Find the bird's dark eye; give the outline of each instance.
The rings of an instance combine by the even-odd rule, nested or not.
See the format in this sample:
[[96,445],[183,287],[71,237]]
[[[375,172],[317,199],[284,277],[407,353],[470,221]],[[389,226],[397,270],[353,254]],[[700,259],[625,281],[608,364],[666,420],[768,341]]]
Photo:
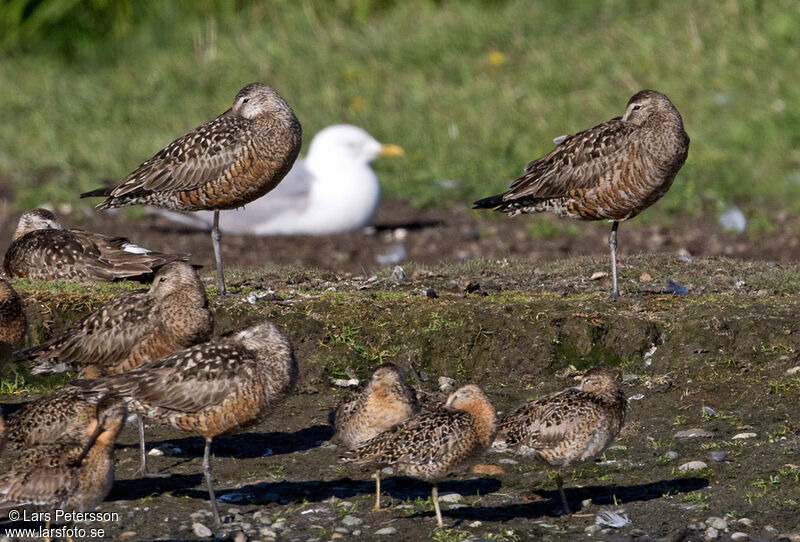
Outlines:
[[245,103],[247,103],[249,102],[249,98],[244,98],[242,101],[243,105]]
[[164,282],[168,279],[165,277],[161,277],[159,282]]
[[641,107],[641,105],[637,105],[639,104],[635,105],[634,105],[632,109],[634,111],[639,110]]

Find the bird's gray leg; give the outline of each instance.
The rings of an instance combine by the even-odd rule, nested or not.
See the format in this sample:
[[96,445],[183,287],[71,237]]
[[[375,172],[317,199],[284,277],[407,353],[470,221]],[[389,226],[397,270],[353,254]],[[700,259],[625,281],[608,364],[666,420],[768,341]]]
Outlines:
[[221,250],[220,246],[221,234],[219,228],[219,210],[215,210],[214,214],[212,230],[211,234],[217,270],[218,286],[220,296],[227,296],[221,258]]
[[137,421],[139,434],[140,452],[140,468],[138,472],[140,477],[147,477],[149,473],[148,471],[147,464],[145,444],[144,425],[143,414],[137,414]]
[[439,504],[438,491],[438,485],[434,483],[431,493],[436,515],[439,528],[444,528],[442,516]]
[[617,230],[620,223],[614,220],[608,242],[609,244],[611,257],[612,277],[612,288],[611,297],[613,301],[619,298],[616,255],[617,243]]
[[210,499],[212,511],[216,523],[219,527],[221,523],[212,482],[211,474],[210,457],[211,440],[209,437],[206,441],[203,462],[203,471],[206,481]]
[[556,479],[560,496],[565,514],[570,515],[571,511],[568,504],[563,487],[563,481],[560,470],[556,474]]
[[381,493],[380,482],[380,478],[381,470],[376,468],[376,500],[374,510],[376,511],[380,510],[380,497]]

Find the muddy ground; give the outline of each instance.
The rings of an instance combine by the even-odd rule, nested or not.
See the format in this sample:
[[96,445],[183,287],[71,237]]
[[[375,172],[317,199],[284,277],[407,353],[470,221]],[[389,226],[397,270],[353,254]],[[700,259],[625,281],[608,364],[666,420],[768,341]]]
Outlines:
[[[524,260],[433,266],[405,265],[405,280],[385,269],[376,276],[283,268],[242,273],[230,282],[237,294],[225,299],[211,296],[219,333],[249,314],[267,315],[294,341],[302,374],[296,393],[255,429],[214,440],[214,479],[228,523],[217,529],[208,515],[208,499],[201,473],[202,439],[170,429],[148,426],[149,445],[167,453],[149,458],[164,478],[141,480],[134,477],[138,461],[134,426],[127,427],[118,442],[116,483],[102,510],[120,513],[120,521],[94,525],[110,540],[197,540],[194,522],[211,528],[216,539],[231,539],[240,530],[251,540],[462,540],[473,536],[501,540],[651,540],[704,540],[713,524],[721,540],[741,531],[754,540],[800,537],[800,271],[797,264],[753,263],[723,258],[684,260],[676,256],[629,256],[621,270],[627,302],[608,302],[608,278],[589,278],[607,265],[604,258],[583,257],[532,266]],[[562,516],[554,481],[544,468],[517,457],[487,454],[481,463],[503,470],[495,475],[462,473],[441,484],[441,494],[457,493],[442,505],[447,530],[436,530],[428,485],[392,473],[383,481],[384,510],[372,512],[374,486],[369,473],[337,462],[337,451],[329,446],[328,412],[343,392],[330,379],[354,373],[363,379],[377,363],[388,361],[401,365],[417,387],[434,393],[440,375],[483,385],[501,412],[529,398],[574,384],[576,372],[598,364],[617,368],[631,402],[626,425],[613,447],[597,460],[577,466],[566,475],[567,496],[576,513]],[[123,291],[123,287],[79,288],[18,282],[31,319],[31,344]],[[625,511],[632,523],[619,529],[594,530],[595,516],[605,509]],[[2,398],[6,412],[30,396],[16,393]],[[708,437],[675,438],[677,431],[704,429]],[[687,288],[687,296],[666,292],[669,279]],[[705,469],[680,470],[690,461],[703,461]],[[730,452],[723,461],[712,460],[711,452]],[[375,534],[382,529],[397,530],[392,535]],[[13,458],[3,455],[2,467]]]
[[[476,258],[525,258],[535,263],[582,255],[607,256],[610,226],[604,222],[584,222],[562,219],[548,214],[508,218],[498,213],[470,211],[467,204],[450,208],[415,209],[403,201],[385,200],[368,233],[361,232],[321,237],[297,236],[265,237],[226,235],[222,240],[223,260],[229,268],[260,268],[269,264],[319,269],[341,273],[372,273],[386,265],[408,261],[424,264],[466,261]],[[800,260],[800,217],[784,210],[759,209],[760,217],[751,217],[745,232],[740,234],[723,231],[717,223],[715,210],[703,216],[667,216],[658,207],[619,227],[619,250],[622,261],[630,254],[687,252],[693,256],[726,256],[754,260],[793,262]],[[126,237],[152,250],[193,254],[192,262],[213,268],[213,253],[208,233],[191,230],[156,216],[129,218],[126,211],[116,212],[73,211],[70,215],[56,209],[66,227],[75,227]],[[4,253],[11,239],[19,214],[0,202],[0,253]]]

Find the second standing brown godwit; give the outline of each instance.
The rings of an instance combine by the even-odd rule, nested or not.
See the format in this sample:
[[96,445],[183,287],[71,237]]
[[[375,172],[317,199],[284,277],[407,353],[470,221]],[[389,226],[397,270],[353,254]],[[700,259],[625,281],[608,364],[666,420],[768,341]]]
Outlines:
[[619,298],[616,261],[617,231],[620,222],[634,217],[662,197],[667,191],[688,156],[689,138],[684,129],[680,113],[664,94],[651,90],[642,90],[630,98],[624,116],[615,118],[579,133],[557,138],[557,146],[548,154],[528,164],[523,175],[514,181],[506,192],[474,202],[475,208],[488,208],[513,215],[549,211],[560,216],[586,220],[608,220],[613,223],[609,241],[612,270],[612,299]]

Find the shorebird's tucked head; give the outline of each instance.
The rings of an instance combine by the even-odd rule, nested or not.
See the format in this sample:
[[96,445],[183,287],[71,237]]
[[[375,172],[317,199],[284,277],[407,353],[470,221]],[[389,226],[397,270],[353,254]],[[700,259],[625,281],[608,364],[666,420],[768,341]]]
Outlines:
[[334,163],[342,161],[353,162],[365,166],[380,156],[389,157],[399,157],[405,154],[401,147],[391,144],[381,144],[362,128],[346,124],[340,124],[327,127],[316,134],[312,140],[308,152],[307,161],[311,163]]
[[162,299],[177,292],[183,293],[192,300],[194,306],[198,306],[202,307],[207,305],[207,300],[205,288],[196,270],[190,265],[184,262],[172,262],[161,267],[155,275],[150,291],[152,295]]
[[579,386],[582,391],[598,398],[607,403],[618,402],[620,398],[624,399],[621,388],[615,377],[614,373],[606,369],[592,369],[585,374]]
[[293,356],[291,343],[278,329],[275,325],[266,320],[254,320],[238,330],[230,333],[229,336],[231,340],[240,344],[249,350],[257,354],[259,358],[276,357],[283,359],[287,359]]
[[497,420],[495,408],[488,396],[477,386],[472,384],[468,384],[459,388],[449,396],[445,404],[445,408],[450,408],[456,410],[463,410],[469,412],[475,420],[480,434],[481,439],[487,446],[491,444],[497,431]]
[[233,113],[247,119],[251,120],[263,115],[273,115],[277,113],[282,113],[291,112],[291,108],[283,98],[270,86],[262,83],[254,82],[241,89],[236,96],[232,108]]
[[398,384],[403,385],[405,382],[402,372],[398,367],[390,363],[386,363],[378,367],[374,372],[368,385],[371,389],[387,388]]
[[13,236],[13,241],[34,230],[47,229],[64,229],[54,213],[45,209],[36,209],[27,212],[22,215],[19,220],[18,225]]
[[644,124],[655,116],[661,118],[666,116],[673,117],[680,119],[680,115],[668,97],[661,93],[653,90],[641,90],[631,97],[627,105],[626,112],[621,120],[640,125]]

